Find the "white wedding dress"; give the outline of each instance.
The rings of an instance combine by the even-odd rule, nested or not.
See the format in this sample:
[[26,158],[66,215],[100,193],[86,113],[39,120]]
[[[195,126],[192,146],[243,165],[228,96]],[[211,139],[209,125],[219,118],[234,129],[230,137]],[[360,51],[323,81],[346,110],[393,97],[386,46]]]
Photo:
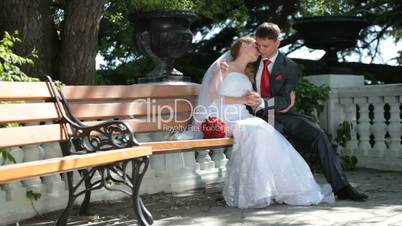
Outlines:
[[[229,206],[233,206],[241,208],[258,208],[267,206],[274,202],[277,203],[285,203],[291,205],[306,205],[317,204],[321,202],[334,202],[334,197],[329,185],[326,186],[325,193],[316,182],[309,167],[301,156],[285,138],[270,125],[261,119],[250,114],[244,104],[235,104],[227,105],[221,104],[219,116],[226,122],[229,128],[230,132],[234,137],[235,144],[227,167],[227,176],[223,190],[223,194],[226,202]],[[231,72],[224,79],[219,88],[219,94],[223,96],[243,96],[247,91],[252,90],[252,85],[249,79],[243,74],[235,72]]]

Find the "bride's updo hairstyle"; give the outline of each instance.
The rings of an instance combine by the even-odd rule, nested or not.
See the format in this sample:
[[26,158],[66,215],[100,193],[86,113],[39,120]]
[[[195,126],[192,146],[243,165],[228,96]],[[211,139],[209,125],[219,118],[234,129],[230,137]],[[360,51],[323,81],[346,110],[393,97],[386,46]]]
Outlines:
[[248,36],[244,36],[244,37],[239,38],[234,41],[231,46],[231,55],[234,61],[237,58],[240,53],[240,49],[243,43],[246,44],[253,44],[255,43],[255,39],[252,37]]
[[[237,39],[232,43],[230,51],[231,55],[233,60],[237,59],[240,53],[240,51],[242,44],[253,44],[255,43],[255,39],[253,37],[249,36],[244,36],[242,37]],[[249,63],[246,67],[244,72],[252,82],[254,82],[255,76],[255,71],[253,66],[252,63]]]

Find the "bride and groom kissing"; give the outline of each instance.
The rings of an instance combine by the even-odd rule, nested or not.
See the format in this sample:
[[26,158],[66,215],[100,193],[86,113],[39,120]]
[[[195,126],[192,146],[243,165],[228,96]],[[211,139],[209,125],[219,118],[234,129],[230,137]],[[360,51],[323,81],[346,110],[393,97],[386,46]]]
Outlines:
[[[295,99],[294,93],[297,83],[298,69],[297,64],[278,51],[280,43],[280,28],[275,24],[266,22],[258,26],[255,33],[255,38],[249,37],[241,37],[234,41],[229,52],[223,55],[212,64],[204,75],[198,100],[198,104],[208,109],[219,109],[221,113],[230,110],[231,114],[221,115],[217,112],[204,110],[203,114],[197,113],[195,120],[200,122],[208,116],[215,114],[228,125],[229,132],[234,138],[235,142],[227,169],[227,174],[223,191],[224,199],[228,205],[243,208],[265,207],[274,202],[292,205],[310,205],[328,201],[335,194],[338,199],[358,201],[364,201],[369,197],[358,191],[350,185],[340,163],[337,159],[335,151],[325,132],[314,123],[307,116],[297,113],[293,106]],[[293,147],[286,138],[315,154],[332,191],[325,191],[316,182],[307,163]],[[275,111],[274,126],[267,123],[271,111]]]

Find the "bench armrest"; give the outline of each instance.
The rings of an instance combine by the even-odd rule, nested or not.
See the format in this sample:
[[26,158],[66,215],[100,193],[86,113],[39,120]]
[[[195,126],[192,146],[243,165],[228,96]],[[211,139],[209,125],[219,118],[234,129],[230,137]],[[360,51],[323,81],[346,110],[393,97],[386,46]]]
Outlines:
[[112,121],[108,122],[103,122],[98,124],[92,125],[84,125],[70,124],[73,132],[70,139],[72,140],[76,149],[77,153],[73,154],[88,153],[92,153],[98,151],[103,151],[117,149],[126,148],[134,146],[138,146],[139,144],[135,138],[133,132],[131,128],[127,123],[120,121]]
[[[103,122],[93,125],[87,125],[82,122],[75,116],[62,92],[58,91],[53,81],[50,76],[47,76],[48,81],[47,82],[51,96],[53,97],[58,111],[62,118],[62,123],[68,126],[67,130],[68,132],[68,139],[67,143],[63,144],[62,143],[63,155],[78,154],[84,154],[117,149],[126,148],[139,145],[134,136],[134,134],[130,126],[124,122],[120,121],[115,121]],[[74,146],[75,150],[71,147]]]

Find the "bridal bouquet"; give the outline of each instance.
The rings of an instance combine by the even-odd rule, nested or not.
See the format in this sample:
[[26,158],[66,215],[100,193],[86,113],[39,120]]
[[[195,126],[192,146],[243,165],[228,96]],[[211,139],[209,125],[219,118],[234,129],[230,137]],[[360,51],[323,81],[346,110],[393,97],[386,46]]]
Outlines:
[[223,138],[226,136],[227,132],[227,125],[220,119],[214,116],[209,116],[211,117],[206,118],[201,124],[200,128],[204,135],[204,139],[217,138]]

